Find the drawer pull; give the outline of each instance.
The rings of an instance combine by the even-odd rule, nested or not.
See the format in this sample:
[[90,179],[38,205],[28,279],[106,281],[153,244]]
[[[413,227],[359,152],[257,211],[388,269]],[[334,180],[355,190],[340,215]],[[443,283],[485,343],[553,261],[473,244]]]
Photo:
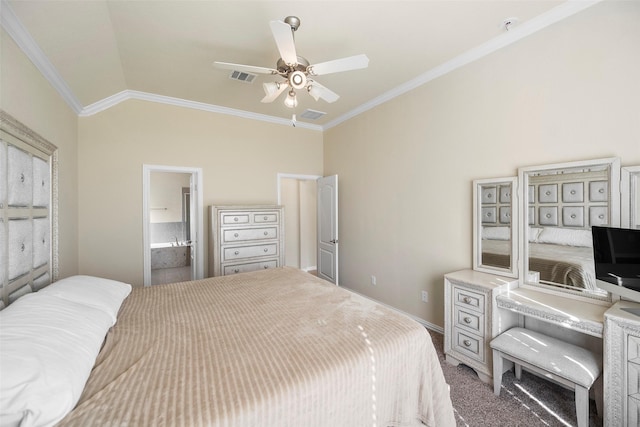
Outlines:
[[240,220],[239,219],[238,217],[234,217],[234,221],[236,222]]
[[241,252],[238,251],[235,251],[234,254],[237,255]]
[[265,216],[263,218],[265,221],[269,219],[267,218],[269,217]]
[[466,317],[463,319],[465,323],[470,324],[472,321],[470,317]]
[[469,340],[465,340],[464,339],[463,344],[467,347],[471,346],[471,341]]
[[267,236],[268,234],[267,230],[266,232],[265,230],[264,235]]
[[471,298],[470,298],[466,296],[463,298],[463,302],[468,304],[471,303]]
[[234,268],[234,273],[239,273],[239,269],[237,267],[235,270]]
[[234,237],[237,237],[235,238],[239,237],[239,234],[238,233],[234,233]]
[[268,252],[268,248],[264,248],[264,251],[265,253]]

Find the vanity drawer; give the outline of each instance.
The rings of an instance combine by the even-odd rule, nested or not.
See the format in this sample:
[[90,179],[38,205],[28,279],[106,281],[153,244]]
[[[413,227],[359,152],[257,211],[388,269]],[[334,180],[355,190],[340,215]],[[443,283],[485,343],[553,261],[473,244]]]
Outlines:
[[484,315],[476,313],[470,310],[466,310],[456,305],[455,310],[455,327],[468,330],[470,332],[476,333],[480,335],[484,335]]
[[278,237],[277,227],[267,227],[263,228],[256,228],[234,229],[223,230],[223,243],[254,240],[259,240],[274,239]]
[[481,293],[474,292],[464,288],[460,287],[454,287],[454,304],[463,307],[482,313],[484,313],[485,301],[485,295]]
[[224,275],[229,275],[248,272],[261,270],[266,269],[274,268],[278,267],[278,260],[268,260],[270,261],[257,262],[253,263],[230,265],[224,266]]
[[266,256],[274,256],[278,254],[277,243],[271,243],[262,245],[234,247],[224,248],[223,255],[223,261],[242,259]]
[[253,216],[253,222],[257,224],[279,223],[278,222],[278,213],[276,212],[262,212],[258,213],[254,213]]
[[222,216],[222,222],[221,220],[222,225],[243,224],[248,224],[250,221],[250,217],[249,213],[223,213]]
[[484,339],[473,334],[462,331],[458,328],[454,328],[454,338],[453,342],[455,347],[455,351],[481,362],[484,362]]

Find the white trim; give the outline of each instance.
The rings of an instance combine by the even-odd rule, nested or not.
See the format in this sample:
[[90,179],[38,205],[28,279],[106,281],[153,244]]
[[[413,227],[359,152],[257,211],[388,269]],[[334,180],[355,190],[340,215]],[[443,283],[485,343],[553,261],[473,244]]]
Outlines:
[[[132,90],[125,90],[96,102],[82,109],[79,115],[83,117],[90,116],[114,106],[126,100],[133,99],[153,102],[194,109],[244,118],[289,126],[292,126],[291,119],[288,119],[256,113],[210,104],[138,91]],[[301,122],[296,122],[296,127],[309,129],[318,131],[322,131],[322,126]]]
[[[43,52],[24,27],[10,7],[7,0],[0,0],[2,9],[0,23],[27,56],[60,94],[70,107],[80,116],[89,116],[105,110],[123,101],[130,99],[144,100],[234,116],[289,126],[293,123],[288,119],[177,98],[130,90],[124,90],[87,106],[83,107]],[[320,131],[325,131],[373,108],[500,49],[594,5],[604,0],[569,0],[547,12],[514,27],[509,31],[472,49],[369,101],[322,126],[298,121],[296,127]]]
[[562,20],[604,0],[569,0],[545,13],[514,27],[509,31],[462,54],[377,97],[366,103],[323,125],[323,131],[334,127],[348,120],[373,108],[442,76],[511,44],[546,27]]
[[386,307],[397,312],[414,320],[422,325],[426,328],[433,331],[444,335],[444,329],[437,325],[431,323],[425,320],[405,312],[399,309],[377,300],[369,297],[358,292],[353,290],[353,289],[342,286],[344,290],[345,289],[353,293],[376,303]]
[[9,4],[7,0],[1,0],[0,5],[0,24],[41,73],[57,91],[64,100],[76,114],[80,114],[82,107],[81,103],[75,96],[64,80],[59,74],[56,69],[23,25]]
[[280,205],[281,203],[281,180],[284,179],[312,180],[315,181],[323,176],[317,175],[305,175],[297,174],[277,173],[277,204]]
[[143,274],[144,286],[151,286],[150,234],[149,226],[150,220],[149,194],[150,186],[150,172],[173,172],[190,174],[195,177],[197,192],[196,200],[197,208],[195,211],[197,228],[196,249],[196,276],[191,280],[195,280],[204,278],[204,248],[203,203],[203,168],[169,166],[143,164]]

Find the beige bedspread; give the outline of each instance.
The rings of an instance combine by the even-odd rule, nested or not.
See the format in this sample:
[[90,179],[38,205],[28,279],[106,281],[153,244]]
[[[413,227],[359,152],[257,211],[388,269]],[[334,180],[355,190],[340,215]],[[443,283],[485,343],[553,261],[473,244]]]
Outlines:
[[404,426],[425,425],[442,427],[455,425],[449,393],[428,331],[415,321],[373,302],[296,269],[281,268],[198,281],[135,289],[122,306],[117,323],[109,333],[78,405],[60,424],[83,426],[221,426],[232,427],[275,426],[309,427]]

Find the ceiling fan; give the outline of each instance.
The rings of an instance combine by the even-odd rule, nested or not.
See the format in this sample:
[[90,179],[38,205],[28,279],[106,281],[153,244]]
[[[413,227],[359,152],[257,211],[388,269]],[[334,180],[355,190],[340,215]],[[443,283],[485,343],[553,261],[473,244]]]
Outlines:
[[263,83],[265,96],[260,102],[267,103],[273,102],[281,94],[289,88],[284,104],[290,108],[295,108],[297,104],[296,90],[306,90],[316,101],[321,98],[329,103],[335,102],[340,96],[317,82],[313,77],[339,72],[365,68],[368,66],[369,58],[363,54],[311,65],[307,59],[297,55],[294,40],[294,32],[300,27],[300,18],[293,16],[288,16],[282,21],[271,21],[270,26],[281,57],[277,60],[276,69],[214,61],[214,65],[218,68],[235,70],[258,74],[278,75],[285,79],[280,81]]

